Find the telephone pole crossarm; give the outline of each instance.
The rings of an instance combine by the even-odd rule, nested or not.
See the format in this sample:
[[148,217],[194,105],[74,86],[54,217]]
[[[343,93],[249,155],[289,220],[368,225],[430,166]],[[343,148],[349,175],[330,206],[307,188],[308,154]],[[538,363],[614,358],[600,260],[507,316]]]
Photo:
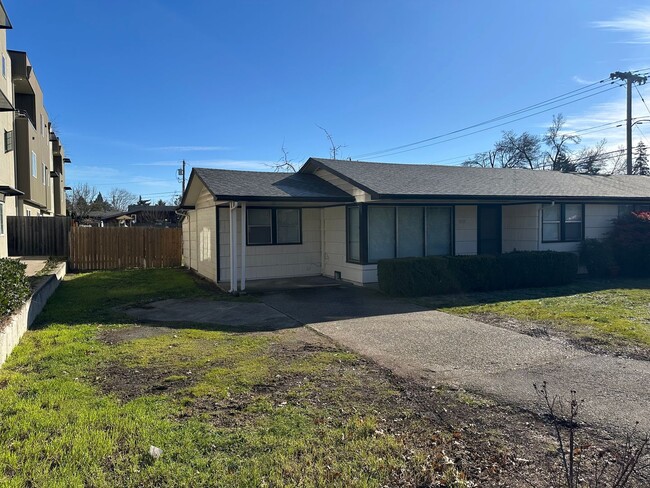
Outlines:
[[635,83],[642,85],[646,83],[648,77],[637,75],[631,72],[623,72],[617,71],[610,74],[610,80],[619,79],[626,82],[627,88],[627,132],[626,136],[627,142],[627,174],[630,175],[633,173],[632,158],[632,85]]

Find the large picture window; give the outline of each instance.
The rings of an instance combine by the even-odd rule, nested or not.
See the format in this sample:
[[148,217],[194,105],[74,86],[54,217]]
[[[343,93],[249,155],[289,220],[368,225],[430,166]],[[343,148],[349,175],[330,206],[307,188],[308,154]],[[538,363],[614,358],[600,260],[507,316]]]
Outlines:
[[[347,231],[348,261],[353,262],[375,263],[382,259],[388,259],[398,257],[415,257],[452,254],[452,207],[407,206],[386,206],[368,205],[366,213],[367,217],[362,217],[359,207],[347,207]],[[366,233],[364,240],[357,229],[363,229]],[[361,255],[367,248],[367,259]]]
[[247,245],[266,245],[299,244],[302,242],[301,224],[301,210],[296,208],[247,208]]
[[544,205],[542,211],[542,242],[574,242],[581,241],[583,237],[583,231],[584,209],[582,204],[557,204],[553,205]]

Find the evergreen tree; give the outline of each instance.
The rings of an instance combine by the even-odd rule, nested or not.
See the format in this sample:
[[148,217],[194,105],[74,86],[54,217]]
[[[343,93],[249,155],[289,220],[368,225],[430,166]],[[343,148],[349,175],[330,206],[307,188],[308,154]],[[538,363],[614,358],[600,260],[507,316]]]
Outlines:
[[639,141],[636,150],[637,155],[633,163],[633,174],[638,175],[646,176],[650,176],[650,167],[648,163],[647,149],[645,145],[642,141]]

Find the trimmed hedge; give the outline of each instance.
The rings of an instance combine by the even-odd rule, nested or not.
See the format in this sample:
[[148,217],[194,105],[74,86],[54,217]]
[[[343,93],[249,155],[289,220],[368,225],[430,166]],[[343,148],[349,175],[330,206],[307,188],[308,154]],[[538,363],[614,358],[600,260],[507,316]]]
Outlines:
[[464,256],[405,258],[382,260],[378,262],[378,276],[380,289],[389,295],[408,296],[422,296],[451,293],[560,285],[572,282],[576,278],[578,267],[578,257],[575,253],[546,251],[537,252],[515,252],[494,256]]
[[27,278],[25,274],[26,265],[14,259],[2,258],[0,261],[0,318],[10,314],[24,303],[30,295],[31,289]]

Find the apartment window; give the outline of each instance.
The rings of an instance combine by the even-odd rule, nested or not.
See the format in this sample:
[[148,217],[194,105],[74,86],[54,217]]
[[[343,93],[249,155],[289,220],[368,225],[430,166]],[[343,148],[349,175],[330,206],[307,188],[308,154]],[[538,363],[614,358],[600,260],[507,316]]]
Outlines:
[[581,241],[583,237],[584,208],[582,204],[556,204],[552,205],[544,205],[542,213],[542,242],[574,242]]
[[5,233],[5,227],[4,220],[5,222],[4,206],[4,202],[0,202],[0,235],[4,235]]
[[436,255],[448,255],[452,253],[452,207],[386,206],[369,206],[367,214],[367,259],[369,263],[374,263],[380,260],[398,257],[416,257]]
[[6,131],[5,129],[4,135],[4,139],[5,153],[12,151],[13,151],[14,147],[14,135],[13,131]]
[[43,114],[40,114],[40,134],[43,135],[44,135],[44,123]]
[[42,164],[42,184],[45,186],[47,186],[47,168],[45,164]]
[[4,54],[2,56],[2,75],[6,80],[6,58]]
[[293,208],[247,208],[247,245],[268,245],[299,244],[302,242],[301,231],[301,209]]
[[26,215],[27,217],[31,217],[32,213],[31,214],[31,210],[26,210]]
[[37,178],[37,169],[38,171],[37,157],[36,153],[32,151],[32,176],[35,178]]

